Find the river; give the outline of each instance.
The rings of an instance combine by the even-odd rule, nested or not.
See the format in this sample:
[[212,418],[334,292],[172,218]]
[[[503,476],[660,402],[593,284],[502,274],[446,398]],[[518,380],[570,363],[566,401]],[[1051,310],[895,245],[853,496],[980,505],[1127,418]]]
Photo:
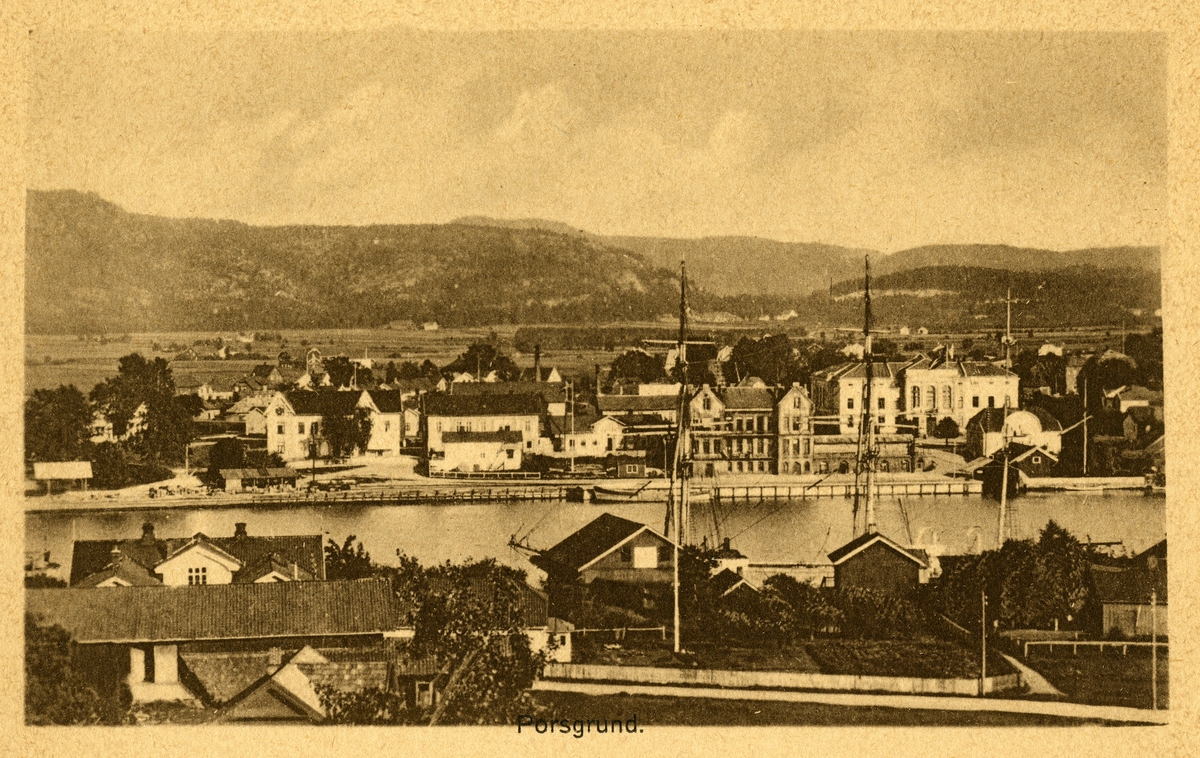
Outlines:
[[[511,536],[518,535],[533,547],[546,549],[605,511],[662,529],[664,512],[662,503],[594,504],[539,501],[464,505],[298,505],[285,507],[208,508],[66,514],[36,513],[26,515],[25,550],[35,552],[50,551],[64,578],[69,575],[72,540],[125,539],[139,537],[143,521],[153,522],[159,537],[182,537],[202,532],[210,536],[232,536],[235,522],[246,522],[251,535],[323,534],[339,542],[355,534],[378,563],[394,563],[397,549],[426,563],[491,557],[518,568],[533,569],[522,554],[507,545]],[[852,506],[848,499],[808,499],[695,505],[692,524],[696,535],[719,533],[755,562],[821,563],[825,554],[852,539]],[[1162,539],[1166,534],[1165,498],[1129,492],[1106,494],[1044,493],[1011,500],[1016,537],[1033,537],[1052,518],[1082,540],[1123,542],[1130,551],[1141,551]],[[978,540],[984,549],[996,546],[998,503],[979,497],[943,496],[882,499],[877,508],[878,530],[902,543],[938,541],[949,554],[970,552]]]

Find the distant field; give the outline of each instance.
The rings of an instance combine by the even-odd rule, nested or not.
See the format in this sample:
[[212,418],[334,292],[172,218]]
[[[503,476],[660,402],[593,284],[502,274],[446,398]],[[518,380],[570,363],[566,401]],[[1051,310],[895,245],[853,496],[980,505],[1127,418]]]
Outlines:
[[[298,357],[311,345],[326,354],[366,355],[385,364],[388,360],[421,362],[428,359],[440,366],[452,361],[471,343],[487,339],[494,332],[502,348],[522,366],[532,366],[534,356],[516,352],[512,343],[518,327],[511,324],[489,328],[422,330],[407,329],[313,330],[278,330],[283,342],[257,341],[250,348],[272,360],[283,349]],[[77,335],[27,335],[25,349],[25,393],[71,383],[85,391],[116,373],[118,358],[134,351],[148,357],[173,357],[175,352],[155,352],[152,345],[191,345],[197,340],[224,337],[232,343],[236,335],[232,332],[133,333],[125,340],[104,343],[80,340]],[[596,364],[606,368],[617,354],[630,345],[615,345],[612,351],[601,349],[543,349],[543,366],[557,366],[563,374],[590,382]],[[1068,350],[1093,349],[1107,345],[1120,349],[1120,331],[1103,330],[1038,330],[1033,337],[1014,329],[1018,347],[1035,347],[1047,341],[1065,345]],[[176,377],[241,377],[258,361],[181,361],[174,366]],[[902,347],[914,341],[925,349],[970,338],[980,345],[990,336],[983,332],[970,334],[884,335]],[[759,329],[743,324],[738,331],[753,336],[797,329],[780,323],[763,323]],[[827,340],[852,340],[855,335],[844,332],[826,332]],[[661,323],[619,325],[623,329],[633,326],[664,327]],[[698,325],[698,331],[719,327],[715,325]]]

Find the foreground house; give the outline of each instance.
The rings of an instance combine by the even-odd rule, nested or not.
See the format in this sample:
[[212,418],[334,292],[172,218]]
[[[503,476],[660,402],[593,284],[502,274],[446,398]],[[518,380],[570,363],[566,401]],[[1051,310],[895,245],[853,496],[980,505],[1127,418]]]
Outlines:
[[674,543],[647,525],[605,513],[531,560],[550,575],[569,580],[577,578],[587,585],[591,593],[606,602],[644,612],[670,607],[668,599],[673,578]]
[[146,522],[141,538],[121,540],[87,540],[74,542],[69,585],[73,587],[195,586],[209,584],[252,583],[324,580],[326,575],[322,539],[320,535],[249,537],[244,523],[237,523],[233,537],[213,538],[200,533],[188,538],[156,538],[153,523]]
[[929,559],[923,550],[908,549],[878,532],[868,532],[828,554],[834,568],[835,586],[839,588],[862,588],[901,597],[912,594],[920,585],[928,582],[930,571]]
[[[1167,541],[1165,539],[1134,557],[1131,567],[1123,569],[1107,566],[1092,565],[1092,575],[1098,601],[1102,610],[1102,635],[1127,638],[1149,636],[1154,631],[1163,638],[1168,635]],[[1151,603],[1152,592],[1156,593],[1155,604]]]

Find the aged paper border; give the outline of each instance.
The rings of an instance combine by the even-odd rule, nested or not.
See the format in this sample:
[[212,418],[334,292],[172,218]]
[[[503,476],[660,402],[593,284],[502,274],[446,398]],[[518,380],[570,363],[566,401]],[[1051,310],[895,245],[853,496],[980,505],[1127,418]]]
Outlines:
[[[1200,193],[1196,179],[1200,162],[1200,15],[1191,0],[1165,5],[1146,0],[1062,2],[895,2],[669,0],[665,2],[564,3],[541,0],[443,3],[376,0],[249,1],[81,0],[0,4],[3,34],[0,52],[0,254],[0,468],[0,524],[7,539],[0,570],[3,634],[0,638],[0,751],[25,756],[174,754],[284,756],[350,754],[523,754],[586,753],[829,754],[862,755],[933,752],[940,756],[1129,754],[1187,756],[1197,742],[1195,616],[1200,565],[1184,565],[1195,542],[1197,520],[1191,505],[1200,493],[1197,434],[1184,411],[1197,401],[1194,329],[1200,322],[1195,296],[1200,268],[1193,260],[1200,231]],[[78,28],[102,33],[119,29],[221,30],[360,29],[396,26],[455,30],[540,29],[727,29],[742,28],[1157,31],[1167,35],[1169,55],[1169,230],[1163,245],[1166,408],[1172,479],[1167,520],[1176,558],[1169,581],[1175,599],[1171,725],[1166,727],[1100,728],[656,728],[634,739],[582,739],[518,736],[513,729],[413,729],[230,727],[128,729],[24,728],[22,711],[21,618],[23,607],[20,566],[23,525],[20,436],[23,389],[23,308],[25,68],[28,40],[39,29]]]

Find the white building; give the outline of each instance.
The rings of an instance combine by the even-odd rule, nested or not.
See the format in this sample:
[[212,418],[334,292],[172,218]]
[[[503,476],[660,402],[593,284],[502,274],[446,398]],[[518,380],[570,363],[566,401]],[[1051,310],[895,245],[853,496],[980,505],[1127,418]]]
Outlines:
[[936,358],[923,357],[904,368],[900,376],[908,418],[918,423],[918,433],[922,436],[930,436],[939,421],[948,417],[953,419],[961,433],[965,431],[967,422],[983,408],[1007,407],[1016,408],[1019,403],[1019,376],[988,362],[955,360],[952,349],[948,349],[944,355]]

